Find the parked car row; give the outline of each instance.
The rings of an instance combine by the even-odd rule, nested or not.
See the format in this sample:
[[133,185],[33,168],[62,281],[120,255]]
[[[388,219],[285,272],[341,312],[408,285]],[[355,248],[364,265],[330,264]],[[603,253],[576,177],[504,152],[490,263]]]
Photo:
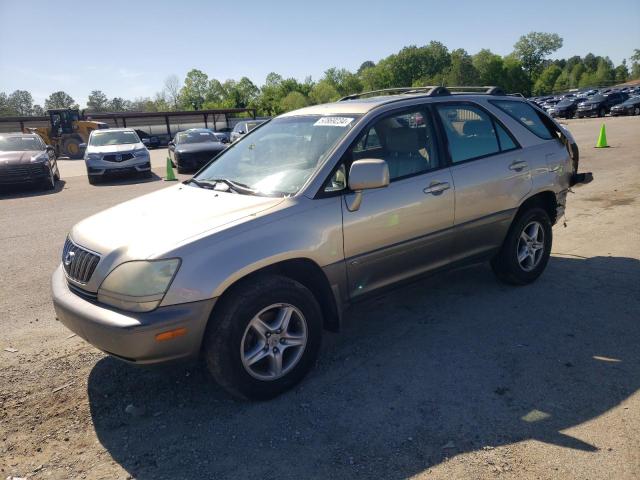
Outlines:
[[[529,101],[535,104],[554,117],[565,118],[580,118],[594,116],[603,117],[607,114],[618,115],[635,115],[640,114],[640,109],[636,110],[636,106],[640,101],[640,87],[623,87],[625,88],[589,89],[552,96],[530,97]],[[612,109],[624,103],[624,107]]]

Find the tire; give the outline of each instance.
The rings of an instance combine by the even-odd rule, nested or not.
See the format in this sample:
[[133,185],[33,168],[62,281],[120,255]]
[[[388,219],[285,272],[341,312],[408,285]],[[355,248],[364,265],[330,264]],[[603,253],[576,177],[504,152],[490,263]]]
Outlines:
[[63,149],[64,155],[72,159],[78,159],[83,158],[83,154],[80,148],[81,140],[76,138],[72,137],[64,140]]
[[186,168],[179,166],[181,165],[177,165],[176,169],[178,174],[184,174],[188,173]]
[[[542,274],[549,260],[552,244],[552,225],[548,214],[543,208],[533,207],[519,214],[514,220],[499,253],[491,262],[492,269],[500,281],[513,285],[525,285],[533,282]],[[527,243],[523,237],[524,232],[532,237],[533,227],[537,223],[539,233],[531,244],[532,249],[528,248]],[[521,263],[518,258],[518,251],[522,254],[529,252]],[[535,250],[536,245],[541,248]]]
[[634,110],[634,115],[640,115],[640,107],[635,107]]
[[606,115],[606,110],[603,108],[601,108],[598,112],[598,117],[605,117]]
[[[322,317],[321,310],[313,294],[301,284],[289,278],[275,275],[266,275],[240,284],[222,298],[220,304],[216,305],[203,340],[204,356],[208,369],[217,383],[234,396],[242,399],[261,400],[273,398],[296,385],[314,365],[320,348],[322,333]],[[279,315],[285,311],[289,311],[290,319],[284,333],[278,333],[277,327]],[[277,375],[278,355],[280,359],[281,373]],[[261,333],[252,325],[260,325]],[[255,363],[248,365],[252,355]],[[288,333],[288,338],[279,338]],[[261,322],[254,321],[259,316]]]
[[98,183],[98,179],[96,176],[88,175],[88,181],[90,185],[95,185]]
[[56,177],[51,167],[49,167],[49,175],[45,181],[44,179],[44,188],[47,190],[55,190],[56,184]]

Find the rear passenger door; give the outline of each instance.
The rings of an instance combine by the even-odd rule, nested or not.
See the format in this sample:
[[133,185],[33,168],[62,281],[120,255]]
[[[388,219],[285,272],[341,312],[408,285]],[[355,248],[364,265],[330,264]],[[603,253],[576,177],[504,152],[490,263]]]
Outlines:
[[454,221],[455,233],[452,260],[456,261],[468,257],[483,255],[500,246],[507,232],[513,213],[532,189],[531,170],[522,155],[522,149],[505,127],[487,111],[476,104],[464,102],[444,102],[437,105],[436,109],[448,146],[453,181],[455,188],[455,206]]

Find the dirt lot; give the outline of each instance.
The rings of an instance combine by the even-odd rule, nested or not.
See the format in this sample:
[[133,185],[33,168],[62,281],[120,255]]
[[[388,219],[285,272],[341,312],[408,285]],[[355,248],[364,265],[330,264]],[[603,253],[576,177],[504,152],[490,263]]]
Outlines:
[[[631,479],[640,477],[640,117],[606,119],[610,149],[593,149],[601,121],[594,119],[567,121],[581,147],[581,169],[593,171],[596,181],[570,195],[566,226],[556,225],[553,256],[546,272],[536,284],[519,289],[498,284],[487,266],[482,264],[424,280],[351,309],[342,334],[327,334],[319,365],[298,388],[268,403],[240,403],[228,398],[199,366],[181,365],[165,368],[139,369],[111,359],[74,336],[55,320],[50,300],[49,276],[56,267],[66,232],[75,222],[110,205],[165,186],[161,181],[88,186],[82,166],[62,164],[65,182],[57,192],[18,191],[0,197],[0,239],[4,247],[0,262],[0,478],[180,479],[195,478],[386,478]],[[161,165],[164,150],[152,153]]]

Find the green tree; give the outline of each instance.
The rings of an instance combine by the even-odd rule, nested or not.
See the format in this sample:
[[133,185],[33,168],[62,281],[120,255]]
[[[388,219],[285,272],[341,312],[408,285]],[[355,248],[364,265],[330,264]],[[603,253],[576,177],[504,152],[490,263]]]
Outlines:
[[44,116],[45,114],[45,112],[42,106],[38,104],[35,104],[34,106],[33,104],[32,115],[37,116]]
[[532,92],[536,95],[548,94],[553,92],[556,81],[562,72],[561,68],[557,66],[552,64],[544,70],[542,72],[536,81]]
[[109,101],[108,110],[114,112],[122,112],[130,110],[132,107],[131,102],[120,97],[114,97]]
[[586,69],[583,63],[579,63],[573,67],[570,73],[569,78],[569,84],[570,88],[576,88],[579,86],[581,77],[585,73]]
[[308,105],[308,102],[305,96],[301,93],[297,91],[292,91],[285,96],[281,101],[280,106],[283,112],[285,112],[302,108]]
[[340,97],[340,93],[328,82],[323,80],[314,85],[309,95],[310,100],[315,104],[321,104],[331,102],[336,100]]
[[473,56],[472,61],[474,66],[478,72],[479,76],[480,85],[497,85],[502,86],[504,74],[503,69],[503,60],[501,56],[493,53],[487,49],[483,49]]
[[9,103],[7,94],[4,92],[0,92],[0,116],[14,116],[18,114],[13,110],[13,109]]
[[325,73],[321,80],[329,84],[342,96],[344,96],[362,91],[362,83],[359,77],[345,69],[330,68]]
[[367,60],[362,63],[358,69],[357,72],[358,75],[361,75],[364,70],[375,67],[375,63],[372,61],[371,60]]
[[187,109],[200,110],[205,101],[208,87],[208,76],[203,72],[197,69],[193,69],[187,73],[184,83],[184,85],[180,91],[180,98],[182,106]]
[[92,112],[103,112],[107,110],[109,105],[109,101],[106,95],[102,91],[98,90],[94,90],[89,94],[87,102],[87,109]]
[[615,81],[615,72],[613,66],[613,64],[609,58],[605,57],[598,60],[598,65],[595,74],[595,79],[598,86],[605,86],[612,85]]
[[621,64],[615,68],[615,79],[616,83],[624,83],[628,80],[629,76],[629,71],[626,62],[626,60],[623,60]]
[[530,91],[529,79],[518,58],[513,55],[504,57],[504,77],[502,85],[508,92],[520,93],[528,95]]
[[76,107],[74,99],[70,95],[63,91],[58,91],[51,94],[45,101],[45,110],[54,109],[63,109]]
[[22,116],[28,116],[32,114],[33,103],[33,99],[29,91],[23,90],[16,90],[8,96],[8,103],[13,111],[15,111],[17,115]]
[[530,32],[529,34],[521,36],[514,46],[514,53],[520,61],[525,72],[526,72],[530,86],[536,78],[541,69],[544,60],[547,56],[561,48],[563,44],[563,40],[559,35],[554,33],[534,32]]
[[180,95],[181,85],[180,80],[178,76],[174,74],[167,76],[164,82],[164,90],[166,98],[171,107],[172,110],[178,110],[180,103]]
[[463,49],[457,49],[451,52],[451,65],[447,74],[447,85],[454,86],[464,86],[477,85],[479,82],[479,73],[473,64],[472,57]]
[[552,91],[565,91],[571,88],[570,74],[567,69],[564,69],[557,78],[553,86]]

